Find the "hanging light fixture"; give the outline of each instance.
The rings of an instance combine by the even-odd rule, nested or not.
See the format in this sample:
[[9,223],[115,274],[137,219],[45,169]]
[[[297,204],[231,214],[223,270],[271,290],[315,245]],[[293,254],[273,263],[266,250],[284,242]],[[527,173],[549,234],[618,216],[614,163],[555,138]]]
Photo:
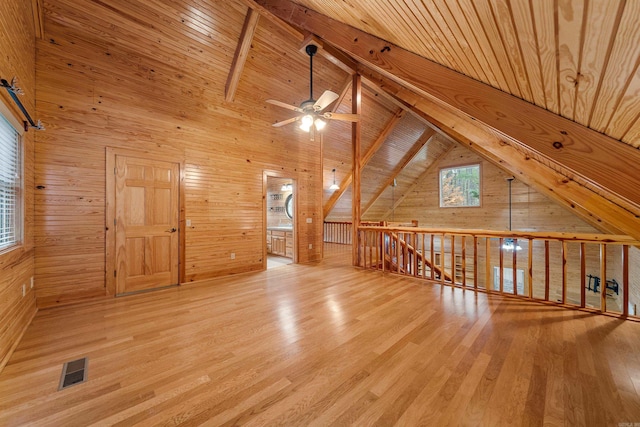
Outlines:
[[[509,231],[512,231],[512,182],[514,179],[514,177],[507,178],[509,195],[508,201],[509,205]],[[518,251],[522,250],[522,248],[519,244],[515,244],[513,238],[509,237],[503,240],[502,250],[511,251],[515,250]]]
[[337,186],[336,179],[336,169],[334,168],[332,169],[333,175],[333,184],[328,188],[331,190],[337,190],[340,188],[338,184]]

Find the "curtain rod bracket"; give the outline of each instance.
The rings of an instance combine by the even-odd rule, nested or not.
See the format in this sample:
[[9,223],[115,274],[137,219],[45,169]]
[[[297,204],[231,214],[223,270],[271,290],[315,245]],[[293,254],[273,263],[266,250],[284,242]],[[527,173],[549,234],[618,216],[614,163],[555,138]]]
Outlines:
[[45,130],[45,128],[40,120],[36,122],[33,120],[18,97],[18,95],[23,95],[24,93],[17,85],[17,78],[13,77],[10,84],[6,79],[0,79],[0,85],[6,89],[9,94],[23,114],[27,120],[24,121],[25,127],[25,131],[28,131],[28,128],[33,128],[37,130]]

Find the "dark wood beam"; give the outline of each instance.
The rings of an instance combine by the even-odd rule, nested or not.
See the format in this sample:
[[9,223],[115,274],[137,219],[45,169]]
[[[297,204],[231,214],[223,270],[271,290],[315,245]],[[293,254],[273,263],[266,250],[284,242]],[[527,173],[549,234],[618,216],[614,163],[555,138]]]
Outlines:
[[256,28],[260,17],[259,13],[250,8],[247,12],[239,40],[225,87],[225,100],[231,103],[234,99],[235,95],[251,45]]
[[389,177],[363,209],[362,213],[363,217],[366,213],[393,182],[402,171],[414,158],[436,132],[432,128],[427,128],[414,144],[409,152],[404,156],[404,160],[402,161],[394,168]]
[[[519,156],[525,152],[540,165],[545,166],[578,183],[630,213],[634,220],[623,228],[638,229],[637,219],[640,215],[640,174],[635,173],[640,160],[640,152],[625,144],[494,88],[439,65],[392,44],[287,0],[255,0],[272,14],[295,26],[311,32],[350,55],[356,60],[382,76],[409,89],[423,99],[441,108],[458,111],[451,113],[458,118],[465,116],[469,120],[482,123],[498,140],[517,148],[513,154]],[[572,198],[561,185],[556,189],[551,186],[550,191],[559,192],[570,204]]]

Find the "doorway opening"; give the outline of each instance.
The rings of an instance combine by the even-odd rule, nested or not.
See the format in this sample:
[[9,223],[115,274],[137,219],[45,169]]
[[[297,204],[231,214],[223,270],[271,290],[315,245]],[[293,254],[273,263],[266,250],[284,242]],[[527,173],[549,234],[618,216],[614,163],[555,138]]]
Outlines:
[[266,268],[270,269],[284,266],[295,262],[295,184],[294,179],[266,175],[266,192],[265,196],[266,218],[265,224],[266,248]]

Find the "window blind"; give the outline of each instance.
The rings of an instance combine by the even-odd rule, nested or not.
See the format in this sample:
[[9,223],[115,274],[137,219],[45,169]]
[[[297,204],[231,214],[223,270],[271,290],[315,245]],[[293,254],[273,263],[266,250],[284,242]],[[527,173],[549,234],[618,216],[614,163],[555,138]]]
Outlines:
[[19,134],[7,120],[0,114],[0,250],[16,244],[20,241],[21,233],[20,229],[21,223],[21,185],[20,181],[21,175],[21,166],[20,139]]

